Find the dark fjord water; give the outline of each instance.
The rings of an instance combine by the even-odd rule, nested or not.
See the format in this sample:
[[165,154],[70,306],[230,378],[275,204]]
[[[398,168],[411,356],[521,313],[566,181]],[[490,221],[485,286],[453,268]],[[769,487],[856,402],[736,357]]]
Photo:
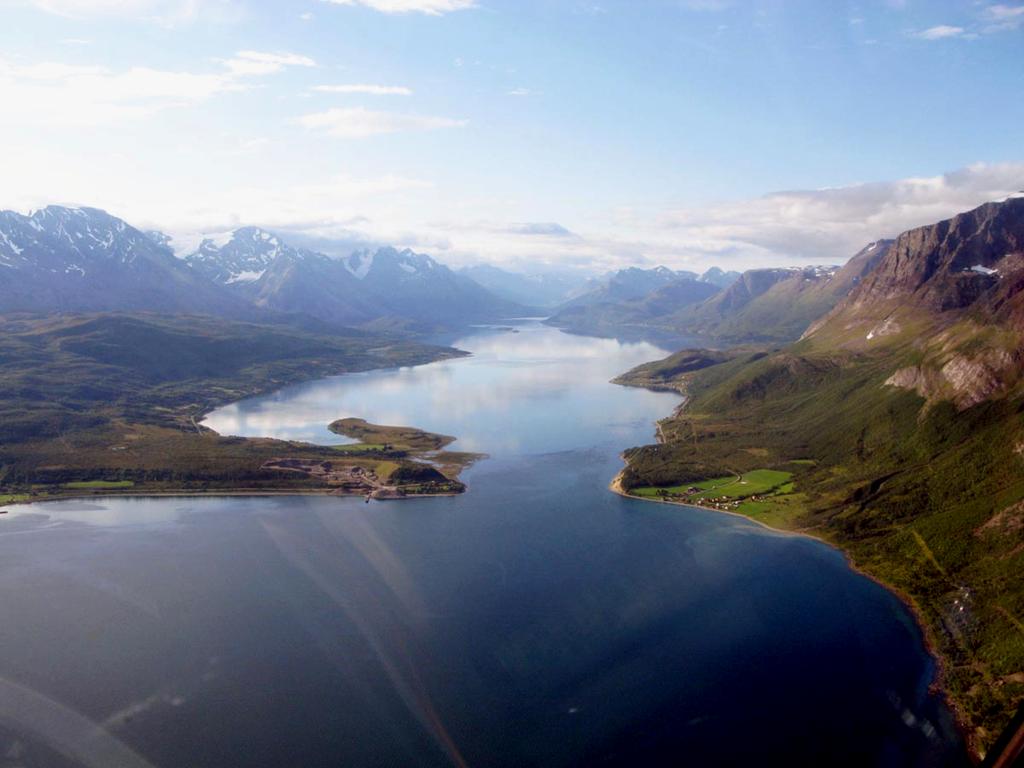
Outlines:
[[458,435],[455,447],[492,454],[466,474],[471,490],[461,497],[377,503],[327,497],[105,500],[16,507],[0,519],[0,765],[177,766],[331,766],[962,765],[964,752],[946,711],[927,690],[934,670],[911,618],[892,595],[849,569],[836,551],[808,539],[779,535],[732,516],[623,499],[606,490],[622,448],[651,440],[654,420],[670,413],[678,397],[610,386],[611,376],[664,352],[652,346],[576,337],[528,323],[517,333],[486,329],[457,341],[473,358],[315,382],[219,410],[206,422],[223,433],[331,440],[323,425],[347,414]]

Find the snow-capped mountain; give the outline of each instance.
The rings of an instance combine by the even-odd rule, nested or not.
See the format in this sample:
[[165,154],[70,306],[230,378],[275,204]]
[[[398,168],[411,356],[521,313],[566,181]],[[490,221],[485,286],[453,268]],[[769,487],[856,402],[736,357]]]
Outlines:
[[712,266],[699,276],[699,281],[711,284],[723,289],[727,288],[741,276],[741,273],[737,271],[726,271],[716,266]]
[[239,314],[246,305],[187,268],[164,243],[99,209],[49,206],[26,216],[10,211],[0,212],[0,311],[70,311],[137,310],[218,314]]
[[425,255],[388,248],[358,252],[342,259],[291,247],[277,234],[251,226],[237,230],[224,241],[204,240],[195,252],[178,259],[163,232],[143,232],[98,209],[51,206],[26,216],[10,211],[0,212],[0,311],[54,312],[133,311],[204,314],[247,318],[300,315],[335,324],[431,329],[521,314],[525,308],[502,299]]
[[384,314],[398,316],[424,322],[450,323],[471,320],[491,320],[523,313],[525,308],[497,296],[474,281],[451,270],[428,255],[416,253],[408,249],[398,250],[389,246],[372,251],[356,251],[342,262],[352,278],[357,280],[364,295],[373,295]]
[[302,253],[283,244],[277,236],[257,227],[246,227],[234,231],[226,243],[219,245],[212,239],[204,239],[195,252],[185,257],[185,261],[194,269],[218,284],[250,283],[259,280],[270,265],[280,256],[301,257]]
[[355,252],[343,260],[346,267],[353,276],[367,283],[393,281],[403,282],[411,280],[428,279],[435,271],[447,269],[427,255],[414,253],[410,248],[399,251],[393,248],[387,247],[373,251],[366,249]]
[[498,298],[468,278],[460,276],[427,255],[388,247],[357,251],[341,259],[312,251],[292,248],[278,235],[253,227],[237,230],[222,244],[207,239],[185,260],[193,270],[263,308],[289,313],[303,313],[332,322],[358,325],[393,318],[421,324],[448,324],[493,319],[521,312],[523,308]]

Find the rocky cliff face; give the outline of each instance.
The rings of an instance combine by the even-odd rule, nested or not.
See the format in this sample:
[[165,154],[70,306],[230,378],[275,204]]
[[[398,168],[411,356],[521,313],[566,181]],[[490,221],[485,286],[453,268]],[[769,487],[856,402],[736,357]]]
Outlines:
[[819,348],[838,348],[892,355],[894,369],[885,384],[915,391],[930,405],[947,400],[961,410],[1010,393],[1020,384],[1024,347],[1024,196],[986,204],[948,220],[902,233],[836,309],[811,329],[806,336]]
[[963,309],[997,292],[1001,282],[1024,269],[1024,197],[1015,197],[999,203],[989,203],[945,221],[908,231],[898,237],[878,264],[837,310],[837,314],[883,302],[897,300],[938,312]]

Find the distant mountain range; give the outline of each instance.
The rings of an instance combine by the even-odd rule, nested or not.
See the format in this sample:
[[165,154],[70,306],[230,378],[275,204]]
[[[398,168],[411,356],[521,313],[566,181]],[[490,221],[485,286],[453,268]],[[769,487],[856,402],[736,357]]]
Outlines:
[[586,283],[586,277],[565,272],[541,272],[526,274],[515,273],[490,265],[483,264],[464,267],[458,273],[468,277],[503,299],[527,306],[550,309],[563,303]]
[[[561,311],[596,305],[606,306],[643,298],[658,290],[677,283],[698,283],[705,288],[699,287],[692,289],[705,297],[728,285],[740,276],[738,272],[726,272],[714,266],[703,274],[682,270],[673,270],[663,266],[650,269],[631,267],[611,272],[588,281],[570,295],[567,300],[559,307]],[[680,292],[680,299],[685,296]]]
[[26,217],[10,211],[0,212],[0,311],[56,312],[116,310],[140,310],[171,313],[214,314],[233,317],[245,316],[249,310],[245,301],[229,293],[180,262],[165,243],[130,226],[123,221],[98,209],[49,206]]
[[290,245],[278,234],[256,227],[240,228],[221,240],[208,239],[179,259],[164,233],[139,230],[99,209],[50,206],[28,216],[0,211],[0,312],[54,312],[145,311],[173,314],[193,314],[262,321],[288,317],[377,331],[430,333],[478,322],[491,322],[514,316],[551,314],[548,322],[571,331],[601,335],[667,335],[703,338],[718,344],[793,340],[813,322],[833,308],[888,249],[888,242],[873,243],[842,268],[756,269],[742,274],[714,267],[701,274],[664,267],[623,269],[589,280],[565,272],[525,275],[482,264],[455,272],[427,255],[386,247],[358,250],[342,258]]
[[164,233],[141,231],[98,209],[50,206],[27,216],[8,211],[0,212],[0,312],[146,311],[173,314],[199,314],[241,319],[266,319],[278,316],[303,316],[327,323],[422,332],[528,313],[528,308],[498,296],[466,276],[458,274],[428,256],[386,247],[356,252],[345,258],[334,258],[309,250],[292,248],[275,234],[253,227],[238,229],[223,244],[208,239],[183,259],[175,256]]
[[528,308],[492,293],[473,280],[455,272],[426,255],[388,247],[358,251],[342,259],[307,250],[290,248],[271,232],[251,227],[235,231],[222,246],[207,239],[184,261],[212,281],[263,308],[288,313],[307,313],[324,320],[357,325],[402,325],[422,331],[472,321],[492,320],[526,313]]
[[872,244],[856,255],[844,266],[756,269],[741,273],[726,273],[716,267],[701,275],[654,270],[642,280],[631,274],[628,283],[639,291],[642,285],[661,282],[658,286],[646,292],[618,291],[619,299],[612,299],[612,291],[597,291],[561,306],[547,322],[574,332],[602,335],[642,335],[649,333],[701,339],[717,344],[790,341],[799,337],[811,323],[833,308],[884,253],[889,243],[881,241]]

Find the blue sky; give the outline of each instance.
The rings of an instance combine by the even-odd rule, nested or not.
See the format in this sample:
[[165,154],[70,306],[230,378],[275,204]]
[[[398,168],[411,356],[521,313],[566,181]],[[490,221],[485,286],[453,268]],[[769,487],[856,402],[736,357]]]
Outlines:
[[362,240],[413,246],[453,264],[487,261],[519,267],[535,264],[603,269],[627,264],[738,267],[842,261],[866,242],[1024,188],[1024,3],[1019,2],[631,0],[298,0],[0,0],[0,137],[11,160],[0,180],[0,205],[23,210],[52,202],[97,205],[138,224],[169,230],[183,249],[203,235],[253,223],[333,241],[339,251]]

